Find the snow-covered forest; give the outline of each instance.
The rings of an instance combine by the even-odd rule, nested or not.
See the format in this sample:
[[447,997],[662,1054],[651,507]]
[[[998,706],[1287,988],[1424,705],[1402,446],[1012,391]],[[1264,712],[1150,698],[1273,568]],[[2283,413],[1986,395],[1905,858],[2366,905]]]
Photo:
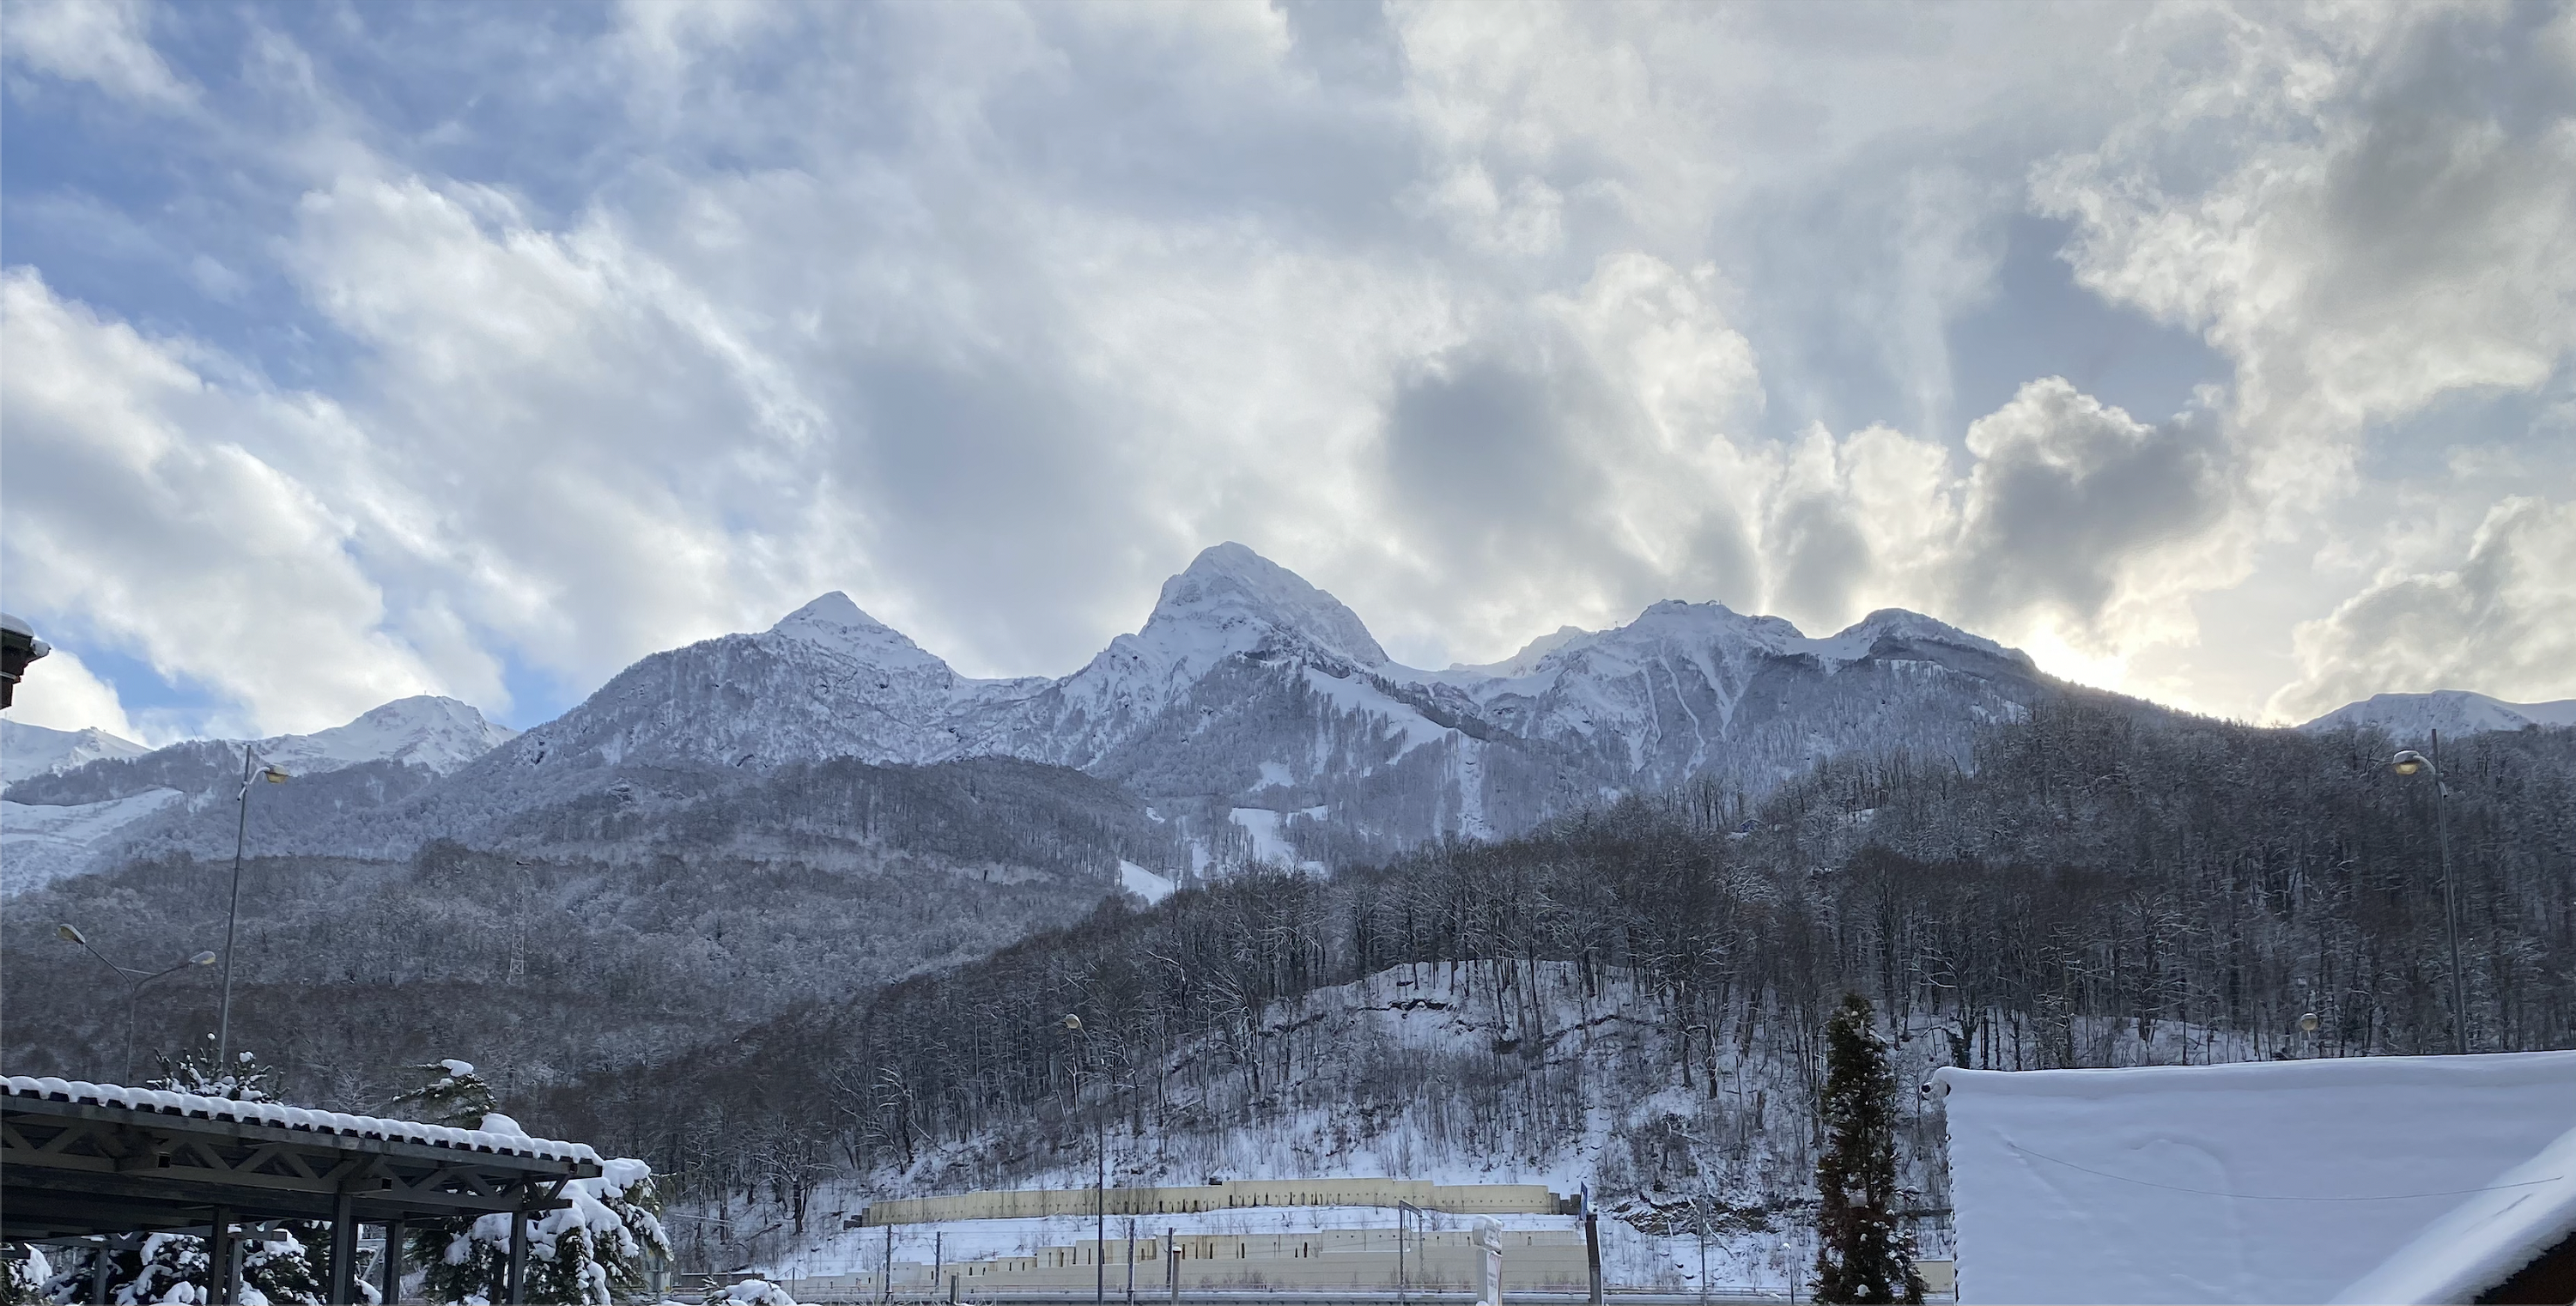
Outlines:
[[[1806,1200],[1823,1021],[1846,991],[1875,1001],[1905,1077],[1945,1064],[2039,1067],[2440,1051],[2451,1040],[2431,788],[2388,773],[2389,739],[2373,730],[2303,734],[2176,717],[2113,697],[2071,693],[1979,736],[1971,762],[1891,756],[1831,761],[1756,801],[1712,781],[1590,810],[1503,842],[1448,842],[1329,876],[1253,868],[1145,905],[1108,889],[1097,867],[1153,824],[1065,805],[1085,777],[1007,762],[977,782],[1023,843],[1006,846],[921,770],[834,764],[746,791],[875,821],[807,820],[809,863],[791,839],[750,858],[737,837],[761,812],[708,810],[647,858],[501,853],[441,842],[402,863],[290,858],[253,866],[263,917],[246,937],[240,1027],[286,1074],[287,1096],[362,1104],[388,1097],[400,1067],[442,1054],[479,1061],[529,1127],[646,1159],[673,1184],[684,1260],[767,1256],[875,1195],[1080,1181],[1101,1138],[1120,1179],[1186,1182],[1334,1169],[1585,1186],[1642,1231],[1672,1233],[1713,1218],[1742,1233],[1781,1225]],[[2472,1039],[2485,1050],[2576,1046],[2576,731],[2533,729],[2455,742],[2446,756]],[[162,860],[17,898],[6,928],[12,1066],[80,1074],[120,1035],[77,968],[39,932],[75,917],[138,956],[179,948],[221,910],[205,867]],[[1927,1206],[1940,1204],[1936,1118],[1909,1114],[1904,1179]],[[146,1045],[184,1040],[206,995],[174,987]]]

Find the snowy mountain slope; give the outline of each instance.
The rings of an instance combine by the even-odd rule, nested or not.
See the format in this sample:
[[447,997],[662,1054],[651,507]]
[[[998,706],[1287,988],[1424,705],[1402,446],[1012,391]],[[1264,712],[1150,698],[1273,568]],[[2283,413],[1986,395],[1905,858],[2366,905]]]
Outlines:
[[185,799],[176,789],[156,788],[115,799],[69,806],[30,805],[0,800],[0,895],[14,894],[86,869],[93,856],[123,830]]
[[[228,812],[242,771],[242,741],[192,740],[154,750],[106,756],[12,780],[0,805],[0,845],[12,860],[0,886],[8,894],[90,868],[102,857],[230,850],[234,831]],[[253,755],[297,777],[289,787],[266,790],[256,802],[261,823],[276,821],[272,809],[305,813],[289,827],[412,792],[428,777],[454,772],[515,735],[457,699],[419,695],[381,705],[344,725],[309,734],[276,736],[248,743]]]
[[64,731],[0,720],[0,784],[12,783],[34,775],[58,773],[100,759],[138,756],[151,750],[93,727],[74,731]]
[[2468,691],[2446,690],[2425,693],[2385,693],[2338,708],[2297,728],[2312,733],[2351,727],[2376,727],[2403,739],[2420,740],[2436,729],[2453,736],[2500,730],[2518,730],[2534,725],[2555,727],[2576,725],[2576,699],[2526,704],[2510,703]]
[[1167,581],[1147,621],[1136,634],[1119,636],[1086,666],[1030,699],[1022,709],[996,718],[970,741],[971,749],[1088,768],[1144,730],[1222,663],[1237,657],[1373,669],[1388,665],[1388,658],[1356,614],[1333,597],[1240,544],[1228,542],[1204,550],[1185,571]]
[[422,695],[393,701],[365,712],[348,724],[305,735],[282,735],[255,742],[254,753],[265,762],[299,774],[336,770],[370,761],[388,761],[420,766],[439,774],[449,773],[513,738],[519,733],[486,720],[476,708],[452,698]]
[[[1255,861],[1344,865],[1444,837],[1493,838],[1590,803],[1703,778],[1758,794],[1823,758],[1855,750],[1917,752],[1964,759],[1980,725],[2016,718],[2052,687],[2023,655],[1917,614],[1889,609],[1821,640],[1778,618],[1742,616],[1716,604],[1657,603],[1629,624],[1596,633],[1563,628],[1501,664],[1427,672],[1395,664],[1347,605],[1238,543],[1211,546],[1165,584],[1144,623],[1063,679],[972,680],[834,591],[759,633],[722,636],[642,658],[562,717],[510,739],[452,700],[405,699],[331,732],[261,742],[263,755],[309,772],[372,757],[425,766],[447,777],[397,822],[341,817],[309,850],[403,856],[402,839],[551,828],[521,815],[579,809],[624,784],[677,802],[724,786],[721,776],[845,758],[868,764],[922,766],[987,755],[1076,768],[1120,784],[1164,816],[1200,871]],[[155,787],[207,792],[213,757],[161,776],[145,758],[117,784],[11,793],[19,801],[66,803],[125,797]]]
[[1521,738],[1549,741],[1594,759],[1621,788],[1654,789],[1710,772],[1759,791],[1822,757],[1859,747],[1961,755],[1976,723],[2015,718],[2046,685],[2027,656],[1915,613],[1885,609],[1828,638],[1812,639],[1781,618],[1744,616],[1719,605],[1668,601],[1651,606],[1631,624],[1599,632],[1558,631],[1503,663],[1413,675],[1458,690],[1476,711]]
[[958,675],[945,662],[863,612],[841,592],[825,594],[760,634],[728,635],[645,657],[572,710],[518,738],[502,755],[521,770],[614,766],[627,762],[767,767],[795,761],[847,756],[870,762],[926,763],[958,755],[961,723],[1048,687],[1045,679],[979,681]]

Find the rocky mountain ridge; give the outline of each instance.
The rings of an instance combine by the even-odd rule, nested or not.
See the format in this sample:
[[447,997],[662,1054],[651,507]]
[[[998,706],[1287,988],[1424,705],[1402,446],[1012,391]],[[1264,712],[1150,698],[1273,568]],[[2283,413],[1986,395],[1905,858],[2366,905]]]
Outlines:
[[[1165,584],[1145,622],[1064,678],[971,679],[837,592],[821,596],[760,633],[726,635],[642,658],[563,716],[512,738],[451,700],[404,700],[336,730],[258,745],[293,771],[377,760],[394,768],[355,790],[269,846],[331,855],[398,856],[426,837],[524,843],[568,827],[626,829],[639,847],[676,837],[646,816],[677,816],[736,777],[835,759],[914,768],[988,756],[1069,768],[1118,784],[1171,833],[1167,873],[1210,872],[1252,861],[1327,866],[1379,859],[1429,840],[1493,838],[1619,795],[1697,783],[1750,799],[1830,756],[1905,752],[1966,762],[1980,726],[2017,719],[2058,688],[2022,654],[1919,614],[1888,609],[1820,639],[1779,618],[1742,615],[1715,603],[1659,602],[1628,624],[1603,631],[1559,630],[1500,663],[1429,671],[1396,664],[1347,605],[1247,547],[1212,546]],[[192,795],[207,786],[151,777],[181,760],[164,750],[120,764],[94,764],[8,796],[19,803],[67,804],[132,798],[159,785]],[[189,811],[151,808],[132,818],[135,838],[161,827],[161,848],[191,847]],[[608,795],[634,817],[609,824],[541,814],[587,812]]]

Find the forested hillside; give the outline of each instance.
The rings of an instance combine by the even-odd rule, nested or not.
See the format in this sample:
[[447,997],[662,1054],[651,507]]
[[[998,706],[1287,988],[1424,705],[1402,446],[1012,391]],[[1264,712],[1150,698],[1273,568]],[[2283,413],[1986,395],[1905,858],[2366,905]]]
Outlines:
[[[1877,1001],[1909,1074],[1937,1064],[2037,1067],[2444,1051],[2451,1041],[2430,786],[2387,772],[2388,741],[2370,731],[2315,737],[2208,722],[2159,723],[2119,700],[2079,697],[1987,734],[1972,772],[1944,763],[1828,766],[1747,812],[1714,788],[1620,804],[1509,842],[1451,845],[1340,878],[1246,875],[1138,912],[1111,908],[963,967],[909,978],[848,1006],[801,1011],[709,1052],[684,1093],[629,1091],[663,1073],[647,1066],[543,1103],[541,1114],[626,1149],[653,1149],[701,1201],[781,1200],[780,1223],[845,1174],[844,1205],[874,1192],[1018,1183],[1087,1165],[1086,1134],[1105,1119],[1122,1174],[1167,1177],[1363,1153],[1440,1173],[1472,1167],[1583,1182],[1645,1219],[1694,1193],[1722,1192],[1733,1208],[1797,1202],[1804,1187],[1822,1020],[1846,990]],[[2532,730],[2454,745],[2452,826],[2474,1044],[2488,1050],[2576,1046],[2576,732]],[[1439,988],[1437,1028],[1420,1022],[1417,984]],[[1939,1187],[1926,1150],[1909,1161],[1918,1191]]]
[[[1028,932],[1082,917],[1112,888],[1121,858],[1161,863],[1172,855],[1159,826],[1114,787],[1070,771],[1000,758],[925,767],[874,767],[846,760],[785,768],[665,804],[642,767],[599,796],[536,811],[479,847],[437,839],[403,860],[310,857],[254,858],[244,868],[236,1036],[283,1069],[293,1099],[368,1108],[391,1096],[406,1064],[453,1055],[487,1065],[516,1092],[695,1057],[697,1048],[801,1005],[852,1001],[889,978],[970,960]],[[109,957],[150,970],[222,941],[231,862],[179,854],[68,879],[11,899],[0,937],[10,959],[0,983],[9,1014],[4,1053],[11,1072],[114,1078],[124,1034],[122,988],[93,957],[51,935],[56,922],[76,923]],[[191,968],[160,982],[142,1007],[141,1047],[169,1049],[214,1027],[214,974]],[[254,800],[323,791],[285,785]]]
[[[544,829],[496,829],[547,853],[435,844],[411,860],[255,862],[236,1019],[304,1101],[379,1102],[401,1064],[456,1054],[495,1071],[510,1111],[532,1127],[648,1159],[717,1222],[688,1224],[696,1255],[738,1263],[875,1194],[1076,1179],[1101,1132],[1121,1177],[1185,1180],[1333,1167],[1580,1183],[1648,1228],[1717,1202],[1747,1229],[1804,1198],[1822,1021],[1845,991],[1876,1001],[1907,1076],[1941,1064],[2034,1067],[2444,1051],[2452,1039],[2430,780],[2389,773],[2390,740],[2372,730],[2309,735],[2176,717],[2130,701],[2075,693],[1980,733],[1970,766],[1947,757],[1832,761],[1754,803],[1714,783],[1615,803],[1501,842],[1449,842],[1335,877],[1256,870],[1182,892],[1151,908],[1110,893],[1103,866],[1154,854],[1161,825],[1104,781],[1024,762],[790,768],[626,826],[623,805],[662,804],[646,787],[551,808]],[[2576,730],[2536,728],[2457,741],[2446,755],[2472,1038],[2481,1050],[2576,1047]],[[54,919],[76,920],[119,956],[183,956],[220,923],[222,868],[174,858],[15,899],[6,927],[12,1069],[96,1071],[120,1033],[76,950],[44,937]],[[211,1017],[210,976],[170,980],[176,1013],[146,1023],[145,1045],[169,1047]],[[1937,1200],[1936,1115],[1908,1133],[1907,1183]]]

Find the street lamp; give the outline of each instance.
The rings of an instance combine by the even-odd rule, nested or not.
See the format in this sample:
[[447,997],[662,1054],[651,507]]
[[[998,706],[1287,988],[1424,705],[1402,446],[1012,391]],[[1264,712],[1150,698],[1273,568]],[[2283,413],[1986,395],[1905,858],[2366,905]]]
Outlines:
[[[1105,1306],[1105,1119],[1105,1115],[1096,1120],[1095,1143],[1096,1172],[1095,1193],[1095,1232],[1096,1306]],[[1081,1092],[1080,1083],[1089,1061],[1089,1034],[1078,1015],[1068,1013],[1061,1021],[1062,1028],[1081,1039],[1081,1051],[1074,1073],[1074,1106],[1079,1109]]]
[[254,753],[249,745],[245,743],[243,775],[237,797],[238,806],[236,856],[233,864],[225,940],[223,952],[222,993],[219,1011],[217,1066],[222,1074],[231,1070],[229,1047],[229,1015],[232,990],[234,948],[244,846],[246,838],[247,797],[256,779],[279,784],[290,778],[287,772],[272,765],[261,764],[255,777],[253,771]]
[[158,972],[147,972],[117,964],[98,952],[78,929],[67,923],[57,925],[57,936],[65,941],[78,944],[129,984],[123,1083],[132,1087],[138,999],[142,988],[152,982],[190,967],[213,964],[217,955],[211,951],[200,951],[186,960]]
[[2437,839],[2440,852],[2445,912],[2445,928],[2450,967],[2457,1052],[2469,1053],[2468,1016],[2458,938],[2456,892],[2447,843],[2446,801],[2450,792],[2438,768],[2439,737],[2437,729],[2431,733],[2432,758],[2410,749],[2397,752],[2391,760],[2391,769],[2401,776],[2429,773],[2435,783]]

